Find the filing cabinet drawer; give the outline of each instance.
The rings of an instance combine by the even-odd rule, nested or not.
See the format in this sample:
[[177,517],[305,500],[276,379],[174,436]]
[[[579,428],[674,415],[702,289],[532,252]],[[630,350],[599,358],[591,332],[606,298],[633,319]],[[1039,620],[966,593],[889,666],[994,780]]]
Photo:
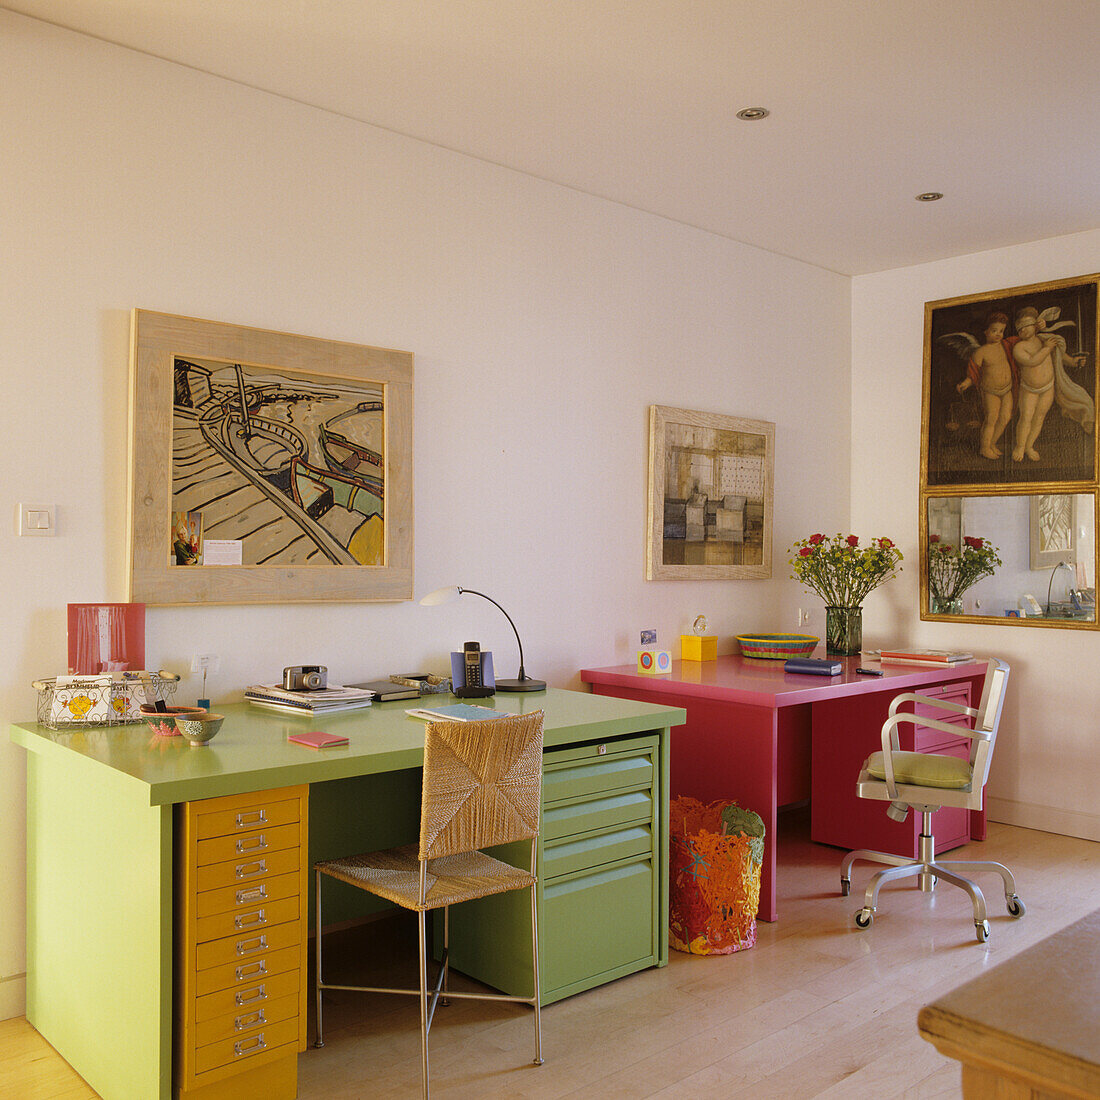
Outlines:
[[299,804],[297,799],[266,799],[253,804],[248,804],[233,808],[197,814],[196,837],[199,841],[215,837],[239,834],[299,821]]
[[270,881],[272,877],[286,873],[299,873],[301,869],[301,855],[295,847],[273,852],[264,852],[257,856],[248,856],[198,867],[195,878],[196,891],[202,893],[222,887],[237,886],[266,880]]
[[543,798],[545,803],[601,794],[617,790],[649,789],[653,782],[653,763],[650,753],[606,747],[608,752],[600,754],[597,746],[589,749],[590,757],[566,762],[555,758],[555,754],[548,754],[548,765],[543,782]]
[[195,954],[196,969],[200,972],[211,967],[229,963],[239,963],[300,943],[300,929],[297,920],[270,927],[246,931],[206,943],[198,942]]
[[243,984],[236,983],[235,987],[220,990],[197,998],[195,1008],[196,1023],[199,1023],[247,1009],[257,1007],[288,995],[297,993],[299,989],[299,974],[296,968],[277,974],[266,974]]
[[559,842],[546,844],[542,851],[542,878],[546,881],[580,870],[610,863],[637,856],[650,855],[653,849],[653,829],[647,824],[584,834]]
[[200,867],[208,864],[231,861],[238,862],[247,857],[261,857],[267,853],[298,846],[300,832],[298,822],[272,827],[236,835],[215,837],[197,842],[197,862]]
[[653,793],[649,789],[571,804],[544,808],[541,836],[544,843],[581,833],[652,821],[653,816]]
[[[940,730],[918,724],[914,723],[912,736],[915,751],[939,751],[942,747],[966,745],[969,752],[969,738],[954,737]],[[919,693],[931,697],[936,697],[963,706],[971,706],[969,684],[957,684],[937,685],[928,689],[922,689]],[[972,728],[972,720],[969,716],[955,713],[925,704],[916,703],[912,709],[918,717],[928,717],[966,729]]]
[[199,1023],[196,1027],[196,1048],[201,1051],[202,1047],[229,1039],[238,1038],[297,1016],[298,1000],[296,991],[291,994],[259,1004],[244,1006],[224,1015]]
[[229,1065],[243,1065],[251,1058],[285,1047],[292,1050],[297,1039],[298,1024],[296,1019],[288,1019],[240,1037],[226,1039],[220,1042],[198,1048],[195,1053],[195,1070],[198,1075]]
[[224,912],[196,921],[196,942],[200,944],[223,937],[229,937],[260,931],[296,919],[299,914],[299,899],[296,892],[293,896],[273,901],[262,901],[242,908],[238,911]]
[[246,959],[236,960],[199,971],[193,978],[196,997],[202,997],[216,991],[234,988],[251,988],[259,981],[286,971],[301,967],[304,960],[304,952],[297,946],[272,951]]
[[[235,912],[275,902],[298,894],[300,875],[296,871],[284,874],[260,877],[255,881],[246,881],[228,887],[200,892],[196,900],[196,916],[200,920],[222,913]],[[221,934],[230,934],[231,929]]]

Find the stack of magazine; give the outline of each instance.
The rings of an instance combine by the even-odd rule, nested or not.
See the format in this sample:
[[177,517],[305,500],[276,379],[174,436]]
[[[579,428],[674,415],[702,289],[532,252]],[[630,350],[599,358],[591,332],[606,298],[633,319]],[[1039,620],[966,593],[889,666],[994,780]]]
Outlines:
[[245,699],[258,706],[308,716],[363,708],[371,705],[373,694],[370,690],[334,685],[318,690],[288,690],[280,685],[256,685],[245,688]]

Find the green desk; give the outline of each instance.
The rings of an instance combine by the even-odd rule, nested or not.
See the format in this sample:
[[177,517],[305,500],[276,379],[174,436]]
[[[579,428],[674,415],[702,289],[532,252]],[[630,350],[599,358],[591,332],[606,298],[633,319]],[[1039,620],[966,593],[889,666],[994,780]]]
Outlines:
[[[172,1094],[174,849],[175,807],[187,802],[309,783],[310,787],[310,858],[416,839],[424,723],[405,714],[404,700],[321,719],[301,719],[239,703],[219,708],[227,717],[218,737],[206,748],[192,748],[180,739],[153,738],[145,725],[55,732],[33,723],[11,726],[11,739],[27,750],[27,1018],[106,1100],[169,1098]],[[658,894],[656,965],[667,964],[668,847],[667,842],[669,728],[685,721],[683,709],[554,689],[532,695],[497,695],[493,706],[516,713],[544,708],[546,750],[610,743],[644,734],[656,737],[654,868]],[[318,727],[349,736],[349,746],[316,752],[286,741],[289,732]]]

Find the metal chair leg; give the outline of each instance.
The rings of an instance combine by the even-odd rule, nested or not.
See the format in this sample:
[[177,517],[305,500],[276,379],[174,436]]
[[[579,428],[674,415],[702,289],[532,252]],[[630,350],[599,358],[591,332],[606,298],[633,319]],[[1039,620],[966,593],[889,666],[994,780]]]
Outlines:
[[538,951],[538,935],[537,912],[538,906],[537,881],[531,885],[532,909],[532,944],[534,999],[535,1041],[535,1053],[534,1064],[542,1065],[544,1060],[541,1051],[541,1008],[540,1004],[541,996]]
[[423,1099],[429,1100],[428,1023],[427,953],[426,912],[421,909],[418,913],[419,965],[420,999]]
[[315,871],[315,987],[316,1009],[316,1034],[314,1046],[319,1049],[324,1046],[322,1024],[322,962],[321,880],[322,876],[320,871]]

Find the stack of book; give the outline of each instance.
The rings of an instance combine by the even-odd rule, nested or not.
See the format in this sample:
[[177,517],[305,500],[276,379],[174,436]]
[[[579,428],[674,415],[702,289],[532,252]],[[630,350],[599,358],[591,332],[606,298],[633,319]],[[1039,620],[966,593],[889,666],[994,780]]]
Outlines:
[[289,691],[279,685],[254,685],[245,689],[245,699],[258,706],[306,716],[358,709],[370,706],[374,696],[370,690],[332,685],[320,690]]
[[882,663],[902,663],[941,666],[949,666],[974,660],[973,654],[931,649],[883,649],[880,653],[880,659]]

